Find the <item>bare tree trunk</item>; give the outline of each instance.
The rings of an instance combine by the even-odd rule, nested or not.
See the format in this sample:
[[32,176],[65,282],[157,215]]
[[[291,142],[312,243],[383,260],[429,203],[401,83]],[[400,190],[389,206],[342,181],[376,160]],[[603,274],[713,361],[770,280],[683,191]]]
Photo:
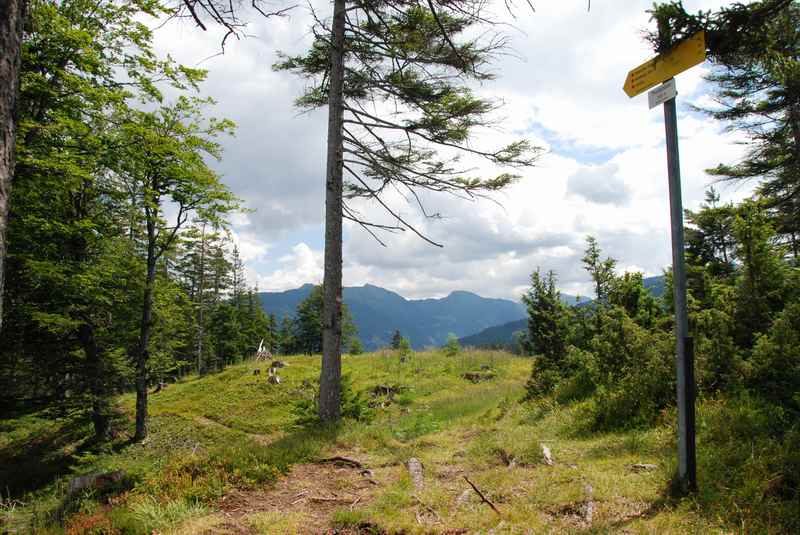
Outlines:
[[203,222],[201,234],[200,248],[201,246],[198,282],[198,297],[199,301],[198,316],[196,351],[197,373],[201,374],[203,370],[202,356],[203,350],[204,324],[204,294],[205,272],[205,248],[206,242],[205,233],[206,223]]
[[324,423],[340,419],[341,377],[342,300],[342,233],[343,155],[343,88],[344,64],[345,0],[335,0],[332,33],[329,98],[329,114],[326,183],[326,219],[323,297],[323,313],[322,330],[323,352],[320,380],[319,417]]
[[147,220],[148,244],[147,249],[147,272],[143,303],[142,317],[140,327],[140,338],[136,358],[136,425],[134,439],[137,442],[145,439],[147,435],[148,383],[147,368],[149,339],[151,334],[153,297],[156,271],[156,247],[155,222],[156,216],[148,213]]
[[2,327],[4,277],[5,271],[5,259],[7,246],[6,235],[11,185],[14,169],[14,156],[20,63],[20,53],[25,3],[24,0],[0,0],[0,331]]
[[105,371],[103,367],[102,359],[96,343],[93,325],[86,323],[79,328],[79,337],[85,353],[90,393],[92,400],[92,417],[95,433],[95,438],[99,441],[106,440],[110,429],[110,412],[108,394],[105,384]]

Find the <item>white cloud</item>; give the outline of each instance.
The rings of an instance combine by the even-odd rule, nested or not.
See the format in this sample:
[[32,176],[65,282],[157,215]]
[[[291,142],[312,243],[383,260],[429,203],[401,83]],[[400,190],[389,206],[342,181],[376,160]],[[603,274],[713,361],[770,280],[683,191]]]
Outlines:
[[[480,132],[474,144],[498,146],[523,135],[549,150],[537,167],[523,172],[524,180],[495,197],[499,205],[488,201],[468,202],[448,196],[423,194],[428,211],[442,213],[442,220],[426,220],[400,194],[387,201],[444,248],[432,247],[409,232],[387,236],[385,249],[359,228],[346,223],[345,284],[378,284],[411,297],[443,295],[460,288],[491,296],[519,297],[535,268],[556,269],[563,292],[587,294],[591,290],[581,264],[585,235],[595,235],[606,253],[618,259],[621,269],[638,269],[654,275],[670,262],[669,220],[662,110],[648,110],[645,95],[630,100],[621,90],[627,72],[652,56],[640,33],[648,24],[651,0],[622,0],[615,2],[594,2],[588,14],[582,2],[537,2],[535,14],[521,9],[510,36],[514,52],[525,60],[504,56],[495,66],[499,79],[477,88],[480,94],[506,102],[499,128]],[[326,113],[299,114],[291,105],[304,83],[288,73],[274,73],[269,66],[276,60],[275,50],[301,52],[309,41],[307,12],[299,8],[290,19],[256,21],[249,31],[260,38],[231,41],[225,55],[201,64],[211,72],[204,90],[219,102],[213,114],[232,118],[240,125],[235,139],[223,140],[226,151],[220,169],[235,192],[257,211],[233,220],[238,243],[261,289],[279,291],[322,279],[322,253],[307,234],[322,236]],[[701,79],[706,70],[698,66],[677,77],[684,206],[696,208],[709,181],[703,170],[719,163],[735,161],[743,149],[711,119],[689,112],[684,103],[706,106],[712,102]],[[157,32],[160,48],[190,65],[218,51],[219,36],[185,25]],[[689,11],[718,8],[722,1],[685,1]],[[365,201],[359,208],[372,218],[386,219],[380,208]],[[497,172],[485,163],[468,157],[464,164],[486,174]],[[749,188],[721,188],[722,194],[737,200],[748,194]],[[275,262],[267,262],[267,254],[276,251],[292,251]],[[326,2],[317,2],[320,14],[331,9]]]
[[257,280],[260,291],[278,291],[296,288],[306,283],[321,283],[323,271],[323,256],[321,252],[312,250],[306,243],[299,243],[293,247],[290,254],[282,256],[279,260],[281,267],[266,275],[259,275]]
[[620,167],[615,163],[609,163],[599,166],[585,166],[568,178],[568,194],[583,197],[586,201],[602,204],[609,204],[620,205],[627,204],[630,199],[630,192],[628,186],[616,175]]

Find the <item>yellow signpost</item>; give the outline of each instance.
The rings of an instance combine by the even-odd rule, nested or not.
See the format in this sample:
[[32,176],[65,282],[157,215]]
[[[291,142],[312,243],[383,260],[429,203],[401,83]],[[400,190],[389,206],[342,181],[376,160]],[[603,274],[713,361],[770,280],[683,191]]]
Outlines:
[[705,33],[701,31],[684,41],[668,52],[652,59],[630,71],[627,76],[623,89],[630,98],[640,94],[649,89],[706,60]]
[[628,97],[633,97],[663,82],[668,82],[650,93],[651,108],[660,103],[664,105],[671,225],[673,267],[673,299],[675,311],[676,361],[676,396],[678,408],[678,475],[682,488],[687,491],[696,490],[695,406],[694,352],[693,340],[689,334],[684,248],[683,215],[677,129],[676,94],[674,76],[704,61],[706,57],[704,32],[701,31],[679,44],[669,51],[654,58],[629,72],[623,88]]

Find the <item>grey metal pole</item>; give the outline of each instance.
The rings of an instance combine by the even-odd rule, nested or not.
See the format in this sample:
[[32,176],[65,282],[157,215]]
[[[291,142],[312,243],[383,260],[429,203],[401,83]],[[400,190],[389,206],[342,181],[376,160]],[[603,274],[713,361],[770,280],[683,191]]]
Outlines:
[[696,476],[694,396],[693,349],[692,341],[688,335],[688,322],[684,244],[683,219],[676,108],[675,97],[664,103],[670,206],[673,267],[673,290],[675,313],[678,425],[678,475],[682,491],[696,491]]

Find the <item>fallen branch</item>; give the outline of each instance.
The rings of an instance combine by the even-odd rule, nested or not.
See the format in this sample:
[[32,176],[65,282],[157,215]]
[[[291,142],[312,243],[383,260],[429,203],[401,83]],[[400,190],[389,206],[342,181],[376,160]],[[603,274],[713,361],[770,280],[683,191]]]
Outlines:
[[324,464],[328,463],[333,464],[348,466],[354,468],[364,468],[364,465],[358,461],[349,458],[338,456],[327,458],[317,461],[318,464]]
[[334,498],[314,497],[307,498],[311,501],[318,502],[332,502],[351,503],[350,499],[344,498]]
[[476,485],[472,483],[466,475],[463,476],[467,482],[479,496],[481,498],[482,502],[487,504],[491,507],[493,511],[499,515],[501,515],[500,511],[497,508],[491,501],[487,499],[483,493],[478,489]]

